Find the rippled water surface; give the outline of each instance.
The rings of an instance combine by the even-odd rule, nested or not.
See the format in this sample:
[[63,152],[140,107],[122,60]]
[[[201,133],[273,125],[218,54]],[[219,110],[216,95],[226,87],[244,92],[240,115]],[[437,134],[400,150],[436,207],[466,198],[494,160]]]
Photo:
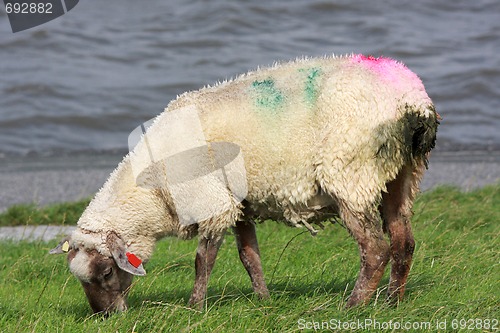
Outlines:
[[330,1],[309,0],[252,2],[248,1],[167,1],[159,0],[137,1],[107,0],[103,1],[82,1],[69,13],[42,26],[14,34],[10,30],[5,12],[0,9],[0,155],[37,153],[42,155],[87,151],[126,150],[128,133],[139,124],[159,113],[177,94],[198,88],[278,60],[287,60],[302,56],[360,53],[393,57],[404,62],[421,77],[444,120],[440,128],[438,146],[446,151],[469,147],[500,150],[500,0],[400,1]]

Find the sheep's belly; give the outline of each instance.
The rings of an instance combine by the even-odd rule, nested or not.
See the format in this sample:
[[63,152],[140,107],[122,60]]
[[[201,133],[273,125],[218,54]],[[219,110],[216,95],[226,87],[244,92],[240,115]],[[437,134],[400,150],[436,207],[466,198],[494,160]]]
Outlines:
[[245,216],[260,221],[271,219],[295,227],[300,227],[305,224],[319,224],[329,219],[338,217],[338,210],[337,205],[332,197],[320,191],[318,194],[312,197],[305,203],[297,203],[292,205],[287,201],[277,201],[274,197],[267,200],[260,200],[255,202],[249,201],[246,202]]

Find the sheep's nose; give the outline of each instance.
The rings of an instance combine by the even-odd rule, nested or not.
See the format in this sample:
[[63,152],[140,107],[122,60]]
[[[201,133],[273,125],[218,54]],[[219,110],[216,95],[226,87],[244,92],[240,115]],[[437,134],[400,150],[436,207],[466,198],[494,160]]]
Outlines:
[[126,303],[125,298],[124,300],[123,298],[118,301],[117,301],[115,306],[113,310],[117,312],[123,312],[127,310],[128,308],[128,307]]
[[128,307],[125,300],[124,299],[120,299],[116,301],[110,306],[106,309],[102,311],[93,311],[96,313],[102,313],[106,316],[104,317],[108,317],[114,312],[123,312],[127,310],[129,308]]

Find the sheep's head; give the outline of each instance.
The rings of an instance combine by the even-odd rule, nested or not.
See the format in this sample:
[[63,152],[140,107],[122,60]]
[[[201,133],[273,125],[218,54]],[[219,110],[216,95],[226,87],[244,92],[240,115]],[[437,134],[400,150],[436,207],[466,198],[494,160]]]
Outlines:
[[146,273],[140,260],[132,254],[126,252],[126,246],[122,239],[114,233],[110,233],[107,237],[106,244],[112,256],[107,256],[102,254],[94,248],[88,248],[83,244],[73,244],[70,238],[66,238],[55,248],[50,251],[51,254],[63,253],[67,252],[70,271],[80,280],[91,307],[95,313],[101,312],[108,313],[115,311],[125,311],[127,307],[126,297],[132,283],[133,275],[145,275]]

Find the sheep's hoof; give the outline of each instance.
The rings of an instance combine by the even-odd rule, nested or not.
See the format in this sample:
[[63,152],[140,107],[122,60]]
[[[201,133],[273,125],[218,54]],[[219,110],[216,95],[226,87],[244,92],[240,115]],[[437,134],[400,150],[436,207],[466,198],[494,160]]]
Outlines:
[[188,303],[188,307],[194,310],[201,311],[203,310],[204,301],[203,299],[199,300],[191,298]]
[[260,294],[258,295],[259,299],[263,300],[267,300],[271,298],[269,293],[265,293],[267,294]]
[[201,302],[197,304],[188,304],[188,308],[194,310],[194,311],[203,312],[203,302]]
[[354,307],[358,305],[359,303],[360,302],[353,301],[349,298],[345,306],[346,309],[349,309]]
[[270,299],[270,294],[268,290],[266,289],[264,290],[256,291],[256,293],[260,300],[265,300]]
[[396,307],[398,306],[400,302],[402,297],[398,294],[400,293],[393,293],[387,295],[386,303],[391,306]]
[[360,295],[355,295],[351,294],[345,306],[346,309],[349,309],[354,307],[366,305],[369,301],[371,299],[364,299],[359,296]]

